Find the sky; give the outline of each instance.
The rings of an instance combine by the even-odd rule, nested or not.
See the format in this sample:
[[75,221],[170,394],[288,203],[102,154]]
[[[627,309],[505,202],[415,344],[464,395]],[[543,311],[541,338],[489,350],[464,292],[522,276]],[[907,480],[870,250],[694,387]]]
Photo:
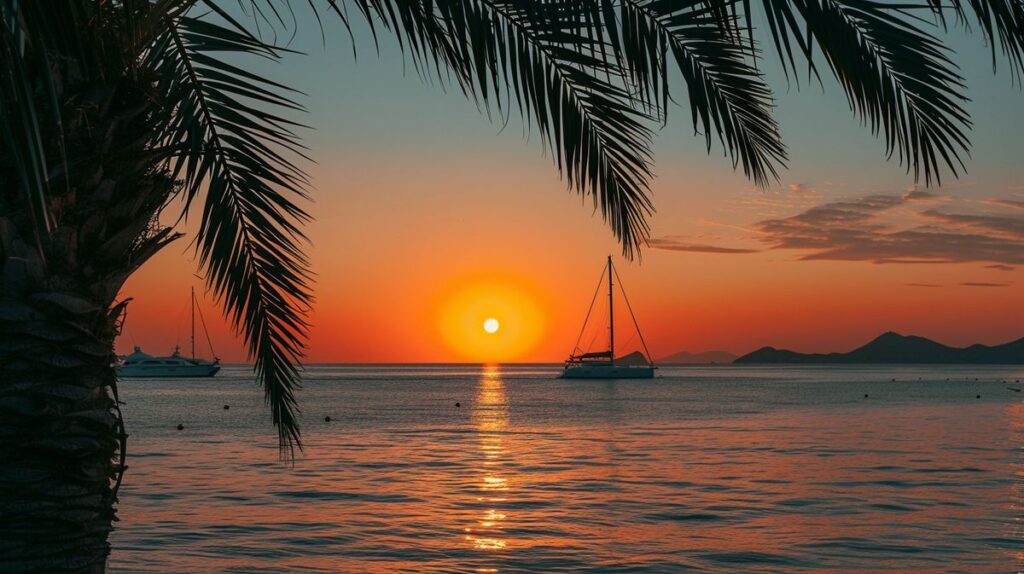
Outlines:
[[[460,94],[422,81],[404,61],[395,43],[383,36],[379,51],[357,25],[355,47],[339,25],[328,25],[326,45],[308,14],[299,14],[300,32],[291,47],[307,53],[254,69],[306,93],[305,140],[316,163],[306,166],[313,179],[309,252],[317,279],[307,362],[562,361],[574,345],[607,255],[612,254],[650,351],[655,358],[681,351],[724,350],[739,354],[767,345],[807,352],[846,351],[886,331],[925,336],[950,345],[998,344],[1024,336],[1024,194],[1022,91],[1003,62],[993,75],[990,52],[981,37],[952,31],[947,38],[967,83],[973,127],[966,174],[926,189],[895,161],[886,161],[884,145],[854,116],[836,82],[789,84],[770,54],[765,62],[790,160],[778,183],[761,190],[735,171],[719,147],[707,154],[702,136],[695,137],[685,100],[672,109],[654,144],[652,241],[639,260],[624,260],[611,233],[591,207],[566,188],[535,133],[514,118],[505,128],[491,121]],[[160,355],[179,344],[187,349],[189,288],[196,286],[217,356],[228,362],[245,361],[246,353],[201,283],[188,236],[162,251],[128,281],[121,295],[132,298],[119,353],[138,345]],[[493,336],[481,328],[484,319],[497,318],[502,326]],[[625,332],[622,340],[635,346],[637,340]]]

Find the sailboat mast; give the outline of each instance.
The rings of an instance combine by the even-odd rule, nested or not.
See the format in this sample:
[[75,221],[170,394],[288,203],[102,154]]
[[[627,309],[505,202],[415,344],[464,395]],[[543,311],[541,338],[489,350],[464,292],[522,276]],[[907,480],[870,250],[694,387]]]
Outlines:
[[609,308],[609,343],[610,363],[614,363],[615,352],[614,351],[614,329],[613,288],[613,281],[612,277],[613,273],[611,256],[609,254],[608,259],[608,286]]
[[190,308],[191,316],[191,335],[190,339],[191,347],[191,353],[190,358],[195,358],[195,311],[196,303],[194,291],[194,286],[191,286],[191,293]]

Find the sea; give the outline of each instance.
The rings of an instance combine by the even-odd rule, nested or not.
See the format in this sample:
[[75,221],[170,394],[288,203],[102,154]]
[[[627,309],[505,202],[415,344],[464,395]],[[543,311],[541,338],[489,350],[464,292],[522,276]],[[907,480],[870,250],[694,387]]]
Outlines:
[[127,462],[109,564],[110,572],[356,573],[997,572],[1024,570],[1022,491],[1024,472],[1024,368],[990,366],[663,366],[654,380],[559,380],[559,365],[510,365],[313,365],[306,367],[300,402],[303,446],[292,461],[281,459],[269,412],[249,366],[228,366],[214,379],[121,381],[120,392],[129,435]]

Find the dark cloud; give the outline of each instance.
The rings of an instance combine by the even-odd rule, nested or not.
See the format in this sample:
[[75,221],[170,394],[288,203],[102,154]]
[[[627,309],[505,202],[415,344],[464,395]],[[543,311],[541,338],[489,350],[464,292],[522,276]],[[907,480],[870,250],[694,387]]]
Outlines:
[[947,213],[934,210],[928,210],[920,213],[924,217],[934,220],[939,223],[991,232],[1004,233],[1010,238],[1019,239],[1024,238],[1024,217],[988,215],[971,215]]
[[[800,259],[808,260],[870,261],[876,263],[939,263],[992,262],[1007,265],[1024,263],[1024,217],[951,213],[930,209],[923,211],[911,203],[923,198],[920,191],[901,196],[887,195],[872,195],[856,200],[845,200],[824,204],[787,218],[766,220],[754,225],[770,249],[791,249],[807,251]],[[884,217],[898,207],[906,207],[928,223],[913,220],[909,226],[897,226]]]
[[915,200],[936,199],[940,197],[939,195],[928,191],[913,189],[905,194],[903,198],[910,200]]
[[[751,227],[768,250],[790,250],[802,252],[799,259],[807,261],[866,261],[879,264],[991,263],[988,268],[1011,272],[1015,265],[1024,265],[1024,214],[999,209],[998,213],[978,212],[978,204],[956,203],[952,198],[927,191],[911,190],[900,195],[880,193],[815,206],[793,216],[762,220]],[[650,248],[684,252],[730,254],[758,253],[757,249],[739,249],[700,244],[669,238],[656,238],[649,242]],[[1016,200],[992,200],[984,203],[991,205],[1024,207],[1024,203]],[[942,210],[934,208],[936,200],[945,203]],[[955,210],[956,205],[965,209]]]
[[[1001,210],[997,213],[955,210],[950,198],[930,192],[912,190],[901,195],[875,194],[859,198],[835,201],[812,207],[792,216],[762,220],[751,227],[768,250],[794,250],[802,252],[800,260],[866,261],[881,264],[932,264],[977,262],[992,263],[989,268],[1010,271],[1013,265],[1024,265],[1024,215]],[[666,238],[652,240],[649,245],[656,249],[723,254],[754,253],[757,249],[741,249],[686,242]],[[1019,204],[1024,208],[1024,201],[998,199],[987,204]],[[947,203],[942,210],[934,208],[935,200],[943,200]]]
[[758,249],[737,248],[733,248],[702,244],[685,243],[671,238],[655,238],[648,241],[648,246],[652,248],[673,251],[701,253],[736,254],[757,253]]
[[873,261],[873,263],[883,265],[928,265],[949,264],[960,263],[960,261],[945,260],[925,259],[901,258],[895,258]]
[[1006,287],[1012,285],[1009,283],[1002,283],[980,282],[964,282],[959,285],[970,287]]

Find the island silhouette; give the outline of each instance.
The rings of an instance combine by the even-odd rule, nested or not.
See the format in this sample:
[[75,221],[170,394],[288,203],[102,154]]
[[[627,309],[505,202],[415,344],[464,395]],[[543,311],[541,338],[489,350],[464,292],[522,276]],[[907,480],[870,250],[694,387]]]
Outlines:
[[736,359],[733,364],[763,364],[786,363],[822,364],[943,364],[1024,364],[1024,338],[996,346],[977,344],[961,348],[951,347],[923,337],[902,335],[894,332],[887,332],[851,352],[815,353],[803,353],[766,346]]

